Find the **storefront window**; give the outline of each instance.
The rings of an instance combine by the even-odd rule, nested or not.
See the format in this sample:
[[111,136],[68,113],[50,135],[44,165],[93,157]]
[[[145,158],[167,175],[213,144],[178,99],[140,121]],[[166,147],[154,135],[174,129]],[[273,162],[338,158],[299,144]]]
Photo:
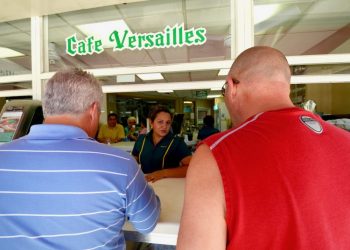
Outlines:
[[350,64],[323,64],[319,65],[295,65],[291,67],[292,75],[331,75],[346,74],[350,74]]
[[0,77],[5,76],[10,76],[24,74],[31,74],[31,30],[30,19],[24,19],[20,20],[12,21],[0,23]]
[[100,8],[63,13],[49,16],[49,55],[50,71],[54,71],[67,65],[72,65],[84,68],[100,68],[134,66],[146,66],[205,61],[212,61],[230,59],[230,47],[229,38],[231,24],[230,5],[230,0],[201,1],[197,0],[162,0],[160,1],[147,1],[109,6]]
[[304,55],[329,54],[350,53],[350,1],[346,0],[298,1],[278,1],[254,0],[255,45],[264,45],[274,47],[280,50],[287,55]]
[[1,83],[0,86],[0,112],[2,109],[4,104],[8,101],[15,99],[32,99],[32,86],[31,82],[15,82],[13,83]]

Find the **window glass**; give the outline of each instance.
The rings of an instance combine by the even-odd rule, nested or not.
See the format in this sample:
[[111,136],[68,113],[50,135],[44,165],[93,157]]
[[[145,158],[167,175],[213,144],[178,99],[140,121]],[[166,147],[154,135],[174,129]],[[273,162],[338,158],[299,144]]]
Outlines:
[[325,0],[285,1],[254,0],[254,17],[255,45],[263,45],[275,47],[287,55],[302,55],[327,54],[350,53],[350,1],[346,0]]
[[24,20],[19,20],[0,23],[0,76],[7,76],[25,74],[31,74],[31,38],[30,19],[22,19]]
[[49,59],[50,71],[54,71],[67,65],[72,65],[84,68],[100,68],[134,66],[145,66],[230,59],[230,48],[229,39],[231,18],[230,11],[230,0],[214,0],[210,1],[190,0],[157,0],[108,6],[100,8],[76,11],[49,16]]
[[350,74],[350,64],[322,64],[320,65],[297,65],[291,66],[291,69],[292,75],[321,75],[342,74]]

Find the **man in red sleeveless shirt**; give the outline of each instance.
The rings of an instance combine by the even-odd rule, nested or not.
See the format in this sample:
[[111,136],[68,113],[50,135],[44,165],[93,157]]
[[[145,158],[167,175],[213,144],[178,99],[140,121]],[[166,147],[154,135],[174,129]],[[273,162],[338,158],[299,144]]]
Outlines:
[[268,47],[253,47],[240,54],[233,64],[227,77],[223,89],[224,99],[233,123],[233,129],[209,137],[199,146],[190,164],[186,179],[185,200],[178,241],[178,250],[260,249],[301,249],[305,250],[316,249],[338,250],[350,249],[350,133],[325,122],[315,115],[294,106],[289,97],[290,91],[290,68],[284,55],[278,50]]

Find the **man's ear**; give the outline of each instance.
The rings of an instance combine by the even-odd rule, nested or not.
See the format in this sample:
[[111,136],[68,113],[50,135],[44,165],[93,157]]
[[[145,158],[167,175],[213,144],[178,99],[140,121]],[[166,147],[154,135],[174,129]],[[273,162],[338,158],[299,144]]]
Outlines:
[[94,102],[95,103],[92,103],[86,113],[86,123],[82,125],[85,126],[87,132],[90,137],[94,137],[97,132],[98,128],[99,121],[100,115],[100,107],[98,103]]
[[230,82],[231,83],[227,83],[231,85],[226,89],[227,94],[226,92],[225,95],[227,95],[231,98],[229,99],[232,100],[237,96],[238,90],[238,84]]
[[98,103],[94,102],[95,103],[92,103],[89,110],[89,114],[91,118],[91,120],[97,120],[95,119],[99,120],[100,112],[100,105]]

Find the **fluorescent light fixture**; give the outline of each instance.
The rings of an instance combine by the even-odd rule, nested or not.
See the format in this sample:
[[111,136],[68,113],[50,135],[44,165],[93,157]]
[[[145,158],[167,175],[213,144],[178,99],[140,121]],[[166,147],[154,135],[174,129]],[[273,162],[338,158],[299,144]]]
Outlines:
[[117,75],[117,78],[116,76],[117,83],[126,83],[135,82],[135,76],[134,74],[130,74],[128,75]]
[[213,98],[218,98],[223,96],[219,94],[215,94],[217,95],[207,95],[207,97],[208,99]]
[[125,29],[130,31],[130,30],[124,20],[120,19],[121,20],[117,20],[102,22],[94,23],[78,25],[76,27],[87,36],[94,36],[95,39],[101,39],[104,48],[110,48],[114,47],[115,43],[109,41],[109,37],[112,32],[116,30],[120,33],[123,33]]
[[227,76],[230,69],[220,69],[219,73],[217,74],[220,76]]
[[171,90],[157,90],[158,93],[172,93],[175,91]]
[[145,81],[152,80],[162,80],[164,79],[162,75],[160,74],[162,73],[146,73],[144,74],[137,74],[137,75],[140,79]]
[[187,104],[192,104],[194,102],[190,101],[185,101],[182,103]]
[[221,91],[222,89],[222,87],[214,87],[209,89],[213,90],[211,91]]
[[7,58],[14,57],[23,56],[25,55],[17,51],[4,47],[0,47],[0,58]]
[[280,5],[278,4],[266,4],[262,5],[254,5],[254,24],[257,24],[262,22],[270,18],[278,12],[280,8]]

